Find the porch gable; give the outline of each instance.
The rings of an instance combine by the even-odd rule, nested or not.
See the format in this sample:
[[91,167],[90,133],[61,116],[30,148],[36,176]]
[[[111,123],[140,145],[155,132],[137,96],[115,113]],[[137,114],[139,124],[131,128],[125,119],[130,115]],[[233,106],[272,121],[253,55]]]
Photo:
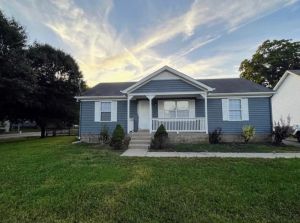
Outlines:
[[214,89],[180,72],[167,66],[165,66],[153,73],[145,77],[136,83],[126,89],[122,90],[121,92],[126,94],[130,94],[134,92],[142,93],[147,92],[151,93],[156,92],[165,92],[180,91],[181,87],[185,91],[213,91]]

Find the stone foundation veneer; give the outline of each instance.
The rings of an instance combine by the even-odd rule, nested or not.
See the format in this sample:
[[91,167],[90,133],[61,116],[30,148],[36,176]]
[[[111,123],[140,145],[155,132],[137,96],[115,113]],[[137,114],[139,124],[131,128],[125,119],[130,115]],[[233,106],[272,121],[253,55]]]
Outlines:
[[80,140],[81,141],[87,143],[99,143],[99,134],[83,134],[85,135],[81,135]]
[[[207,143],[209,142],[209,138],[208,134],[204,133],[190,132],[183,132],[179,133],[173,132],[169,132],[168,134],[170,141],[170,143]],[[239,143],[244,142],[244,141],[240,134],[222,134],[221,137],[221,142],[230,142]],[[270,134],[259,134],[254,137],[250,142],[271,142],[272,139]],[[152,138],[154,135],[154,133],[152,133]]]
[[[173,132],[168,132],[168,135],[171,143],[208,143],[208,134],[195,132],[183,132],[179,133]],[[244,142],[243,139],[240,134],[222,134],[221,137],[221,142],[236,142],[234,143]],[[80,139],[82,142],[91,143],[99,143],[99,135],[97,134],[84,134],[83,136],[82,134]],[[272,139],[270,134],[259,134],[254,137],[250,142],[271,142]],[[153,132],[152,135],[152,139],[154,135],[154,133]]]

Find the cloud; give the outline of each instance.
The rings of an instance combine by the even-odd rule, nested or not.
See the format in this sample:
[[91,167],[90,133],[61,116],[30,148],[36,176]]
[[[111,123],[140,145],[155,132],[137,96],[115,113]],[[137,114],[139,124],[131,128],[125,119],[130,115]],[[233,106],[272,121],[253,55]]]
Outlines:
[[[18,14],[22,14],[33,23],[42,23],[60,38],[65,50],[72,54],[78,62],[88,84],[92,86],[99,82],[136,80],[165,64],[175,67],[189,74],[197,74],[201,73],[216,76],[224,76],[223,64],[230,59],[231,54],[215,55],[209,58],[195,60],[187,59],[190,53],[221,38],[225,34],[241,27],[248,23],[295,2],[295,0],[279,0],[265,1],[255,0],[251,1],[245,0],[226,0],[222,1],[214,0],[195,0],[187,11],[179,15],[164,16],[164,20],[148,29],[138,38],[133,38],[129,32],[121,33],[111,25],[109,19],[110,13],[114,8],[114,2],[110,0],[93,2],[98,13],[92,13],[70,0],[34,1],[25,0],[21,1],[10,1],[5,4],[16,9]],[[162,46],[176,37],[181,37],[183,46],[178,48],[176,52],[166,56],[162,56],[153,48]],[[215,30],[212,34],[204,34],[207,29]],[[135,42],[125,40],[138,39]]]

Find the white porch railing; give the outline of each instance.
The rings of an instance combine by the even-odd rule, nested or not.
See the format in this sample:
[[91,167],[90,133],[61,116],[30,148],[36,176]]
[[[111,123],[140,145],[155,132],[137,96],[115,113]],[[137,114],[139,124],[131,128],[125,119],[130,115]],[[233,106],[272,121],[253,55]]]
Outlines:
[[205,117],[200,117],[198,118],[187,118],[179,119],[155,118],[152,119],[152,131],[156,131],[158,127],[162,124],[163,124],[167,131],[173,132],[171,131],[194,132],[205,132],[206,128],[205,124],[206,122]]

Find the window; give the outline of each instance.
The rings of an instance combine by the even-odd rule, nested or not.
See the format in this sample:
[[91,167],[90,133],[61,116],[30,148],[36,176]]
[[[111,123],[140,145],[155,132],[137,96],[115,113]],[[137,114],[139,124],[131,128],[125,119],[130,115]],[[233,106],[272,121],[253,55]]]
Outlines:
[[180,118],[189,118],[189,102],[187,101],[177,101],[177,117]]
[[167,118],[176,118],[176,102],[174,101],[164,101],[164,117]]
[[172,100],[168,101],[164,101],[164,118],[189,118],[189,101],[177,101]]
[[242,119],[242,114],[241,103],[241,99],[229,99],[229,120],[232,121],[241,121]]
[[111,102],[101,102],[101,121],[111,121]]

